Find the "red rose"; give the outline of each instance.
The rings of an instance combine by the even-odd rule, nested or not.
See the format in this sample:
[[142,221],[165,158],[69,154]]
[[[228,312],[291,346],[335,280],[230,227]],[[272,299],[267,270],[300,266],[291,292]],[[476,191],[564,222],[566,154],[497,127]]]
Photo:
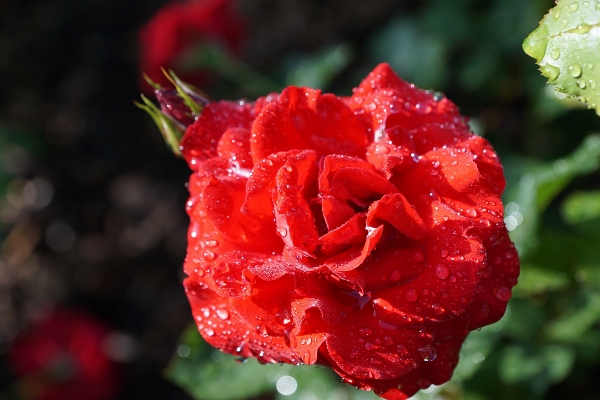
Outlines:
[[[235,49],[239,46],[243,37],[243,24],[232,8],[230,0],[188,0],[171,3],[164,7],[145,25],[141,28],[139,37],[141,50],[140,63],[140,69],[153,81],[165,86],[171,86],[161,71],[161,67],[166,69],[173,68],[178,57],[205,41],[218,42],[227,47]],[[198,83],[202,76],[201,74],[185,74],[178,71],[180,76],[189,81]],[[140,83],[147,93],[153,91],[143,78]]]
[[331,366],[345,381],[389,399],[404,399],[431,384],[442,384],[451,378],[463,342],[468,332],[501,319],[519,273],[518,255],[505,230],[500,196],[505,185],[501,163],[486,139],[473,135],[453,103],[400,80],[386,64],[379,65],[349,97],[339,97],[308,88],[288,87],[281,94],[259,99],[256,103],[215,102],[208,104],[196,121],[187,128],[181,149],[192,170],[187,208],[190,219],[185,287],[199,331],[210,344],[232,355],[258,358],[260,362],[317,363]]
[[118,394],[117,376],[113,362],[107,357],[102,348],[109,329],[101,322],[82,312],[63,309],[54,312],[37,325],[16,339],[12,345],[8,355],[9,364],[20,378],[19,383],[19,393],[22,398],[41,400],[108,400],[115,399]]

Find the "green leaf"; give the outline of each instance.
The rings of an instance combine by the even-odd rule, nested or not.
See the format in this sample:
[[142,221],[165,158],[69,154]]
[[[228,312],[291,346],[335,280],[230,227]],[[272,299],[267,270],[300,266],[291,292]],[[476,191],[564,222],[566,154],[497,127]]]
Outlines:
[[566,342],[577,341],[578,337],[584,333],[598,322],[600,321],[600,292],[584,292],[585,302],[583,305],[578,305],[573,307],[564,315],[558,319],[550,322],[546,328],[547,335],[553,339]]
[[570,224],[575,224],[594,220],[600,217],[600,191],[590,191],[588,192],[577,192],[570,195],[562,204],[562,215],[565,221]]
[[600,81],[600,50],[600,4],[595,1],[583,0],[558,0],[557,4],[541,21],[539,27],[530,34],[523,43],[523,48],[526,53],[535,59],[543,75],[547,77],[549,82],[556,86],[556,90],[579,99],[586,103],[600,115],[600,91],[597,86]]
[[595,171],[600,167],[600,135],[594,134],[587,137],[573,153],[563,158],[547,163],[542,163],[529,159],[525,161],[517,160],[509,160],[505,163],[508,178],[513,177],[516,183],[507,188],[505,196],[506,208],[506,222],[512,239],[520,250],[520,254],[525,254],[536,245],[536,233],[540,215],[557,195],[577,176]]
[[500,360],[499,371],[500,378],[506,383],[512,385],[529,380],[535,391],[542,392],[551,384],[556,383],[565,378],[572,369],[575,358],[575,354],[573,350],[567,347],[558,345],[549,345],[539,348],[527,347],[519,345],[510,345],[505,348]]
[[513,295],[517,297],[527,297],[547,292],[562,290],[569,286],[569,279],[567,274],[546,269],[542,269],[529,265],[525,264],[521,266],[521,272],[518,285],[513,290]]
[[314,88],[324,88],[341,72],[354,60],[354,52],[352,48],[349,44],[340,44],[329,47],[318,53],[299,59],[295,58],[288,61],[294,66],[287,74],[285,81],[286,85],[302,86]]

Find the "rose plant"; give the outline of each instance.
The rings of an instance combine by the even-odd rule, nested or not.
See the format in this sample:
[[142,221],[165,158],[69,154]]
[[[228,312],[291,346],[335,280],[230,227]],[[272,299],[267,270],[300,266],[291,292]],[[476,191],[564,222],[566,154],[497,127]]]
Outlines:
[[[255,101],[198,103],[181,88],[179,101],[159,90],[165,124],[185,132],[179,149],[192,170],[187,208],[190,219],[184,285],[199,332],[210,345],[240,357],[255,357],[264,363],[320,364],[330,366],[346,382],[389,399],[404,399],[433,384],[440,385],[451,378],[463,342],[469,332],[501,319],[519,274],[519,257],[504,227],[501,194],[505,186],[502,165],[488,141],[473,134],[453,103],[441,95],[421,90],[399,79],[387,64],[381,64],[346,98],[303,87],[290,87]],[[198,116],[192,111],[204,107]]]

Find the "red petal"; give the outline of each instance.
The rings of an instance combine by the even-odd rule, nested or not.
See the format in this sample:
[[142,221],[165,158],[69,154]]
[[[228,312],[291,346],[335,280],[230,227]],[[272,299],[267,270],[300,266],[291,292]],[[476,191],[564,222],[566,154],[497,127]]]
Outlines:
[[292,349],[288,347],[283,336],[271,336],[267,341],[261,331],[263,327],[252,326],[242,317],[238,313],[231,305],[229,299],[222,297],[207,289],[193,277],[188,277],[183,281],[197,326],[204,339],[211,345],[228,353],[244,357],[255,357],[264,362],[283,362],[297,364],[300,360]]
[[[182,153],[192,170],[197,170],[197,162],[209,158],[217,156],[217,149],[218,143],[225,131],[232,128],[242,128],[249,129],[254,119],[253,105],[247,102],[242,105],[232,102],[220,101],[209,103],[203,110],[196,122],[188,127],[181,144]],[[244,142],[244,147],[248,144]]]
[[325,154],[337,154],[364,155],[364,149],[367,143],[366,133],[363,126],[358,119],[346,105],[335,96],[327,94],[322,96],[319,91],[307,88],[287,87],[278,99],[265,105],[252,126],[251,146],[253,158],[255,163],[273,153],[295,149],[312,149]]
[[250,134],[250,130],[246,128],[241,128],[230,128],[225,131],[218,142],[217,152],[220,157],[230,160],[242,168],[251,169],[252,167],[252,159],[250,153],[250,146],[249,142]]
[[337,228],[354,216],[355,212],[347,203],[339,200],[332,196],[321,196],[322,208],[323,215],[327,225],[328,230],[331,231]]
[[452,189],[461,192],[477,181],[480,176],[477,166],[471,153],[457,151],[453,149],[441,149],[427,153],[426,157],[434,162],[439,164],[441,172]]
[[269,219],[273,218],[274,212],[273,213],[272,193],[276,186],[276,181],[277,173],[283,165],[287,162],[288,158],[301,152],[295,149],[294,151],[272,154],[258,162],[253,169],[247,183],[245,201],[242,207],[242,211],[247,214],[263,219],[267,218]]
[[347,250],[332,257],[324,263],[332,272],[340,271],[348,271],[359,267],[369,255],[376,245],[383,234],[383,227],[381,226],[367,233],[365,244],[362,246],[354,246]]
[[320,237],[319,240],[322,246],[321,251],[328,255],[333,255],[352,245],[359,245],[363,244],[366,238],[365,221],[366,217],[364,213],[356,214],[345,223],[339,227]]
[[367,216],[367,225],[373,227],[380,225],[384,221],[389,223],[399,231],[411,239],[416,240],[423,239],[427,233],[426,227],[423,221],[414,208],[401,193],[385,194],[380,200],[373,203],[369,208]]
[[341,200],[351,200],[356,203],[362,205],[367,205],[370,203],[369,199],[383,195],[398,192],[397,188],[385,178],[374,172],[364,169],[352,167],[345,167],[338,170],[334,174],[331,180],[331,191],[334,196]]
[[275,218],[278,232],[288,247],[296,247],[310,252],[314,251],[318,242],[318,235],[313,217],[307,199],[307,192],[314,190],[316,196],[316,187],[312,188],[310,184],[316,182],[317,169],[315,160],[317,155],[312,151],[305,151],[290,157],[285,165],[279,169],[276,179],[277,189],[273,194],[273,202],[275,206]]
[[369,171],[375,171],[372,165],[364,160],[359,158],[336,155],[328,155],[323,158],[318,180],[319,194],[324,196],[331,195],[331,181],[333,177],[340,169],[349,167],[361,169]]

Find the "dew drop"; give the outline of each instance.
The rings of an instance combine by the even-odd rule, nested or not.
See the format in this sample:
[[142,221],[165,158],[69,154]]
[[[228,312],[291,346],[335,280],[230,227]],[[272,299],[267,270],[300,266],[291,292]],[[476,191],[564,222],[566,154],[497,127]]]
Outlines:
[[504,286],[500,286],[493,289],[493,295],[499,300],[503,302],[509,301],[512,296],[511,290],[508,288]]
[[445,250],[442,250],[440,255],[441,255],[442,258],[446,258],[448,255],[448,250],[444,249]]
[[440,315],[444,313],[445,311],[445,310],[441,304],[437,303],[433,303],[431,306],[431,308],[432,312],[436,315]]
[[363,328],[362,328],[358,330],[359,335],[364,337],[368,336],[372,334],[372,330],[369,328],[365,328],[367,327]]
[[555,48],[551,53],[551,57],[556,60],[560,57],[560,50],[559,48]]
[[215,332],[212,328],[206,328],[204,331],[205,334],[210,337],[214,336]]
[[447,278],[449,274],[449,270],[446,266],[442,264],[438,264],[435,268],[435,275],[440,279],[445,279]]
[[415,302],[418,298],[419,297],[418,292],[414,289],[409,289],[405,294],[405,298],[410,302]]
[[372,350],[377,346],[374,343],[368,342],[365,344],[365,348],[368,350]]
[[572,12],[574,12],[578,10],[579,6],[578,2],[576,2],[572,3],[569,7],[569,10]]
[[204,258],[208,261],[211,261],[215,259],[215,255],[212,251],[208,250],[206,250],[203,254]]
[[420,114],[429,114],[432,110],[432,108],[428,103],[424,102],[419,102],[419,103],[415,105],[415,110]]
[[433,347],[431,346],[425,346],[423,347],[418,349],[419,352],[424,361],[428,362],[433,361],[437,358],[437,353]]
[[386,336],[385,338],[384,336],[384,343],[387,347],[388,346],[393,344],[393,341],[391,337],[390,336]]
[[465,214],[469,217],[473,218],[477,216],[477,211],[475,209],[471,208],[467,208],[465,211]]
[[278,227],[277,229],[277,233],[283,238],[287,236],[287,229],[283,227]]
[[580,79],[582,80],[578,80],[577,83],[578,87],[582,89],[585,89],[586,85],[586,83],[584,79]]
[[400,279],[401,275],[399,271],[397,270],[395,270],[390,273],[390,278],[392,281],[396,281]]
[[285,169],[288,173],[292,173],[293,171],[293,169],[291,165],[287,164],[285,167]]
[[219,318],[223,320],[227,320],[229,317],[229,312],[225,309],[218,309],[216,312],[216,314]]
[[414,261],[419,263],[424,261],[425,258],[423,252],[419,251],[418,251],[414,254],[413,259]]
[[205,242],[205,246],[208,247],[213,248],[217,246],[218,244],[219,243],[215,240],[208,240],[206,241]]
[[591,89],[594,90],[596,89],[597,85],[596,80],[594,79],[590,79],[588,82],[590,86]]
[[581,66],[577,63],[572,63],[568,68],[569,73],[572,77],[576,78],[580,76],[581,76],[582,72]]

